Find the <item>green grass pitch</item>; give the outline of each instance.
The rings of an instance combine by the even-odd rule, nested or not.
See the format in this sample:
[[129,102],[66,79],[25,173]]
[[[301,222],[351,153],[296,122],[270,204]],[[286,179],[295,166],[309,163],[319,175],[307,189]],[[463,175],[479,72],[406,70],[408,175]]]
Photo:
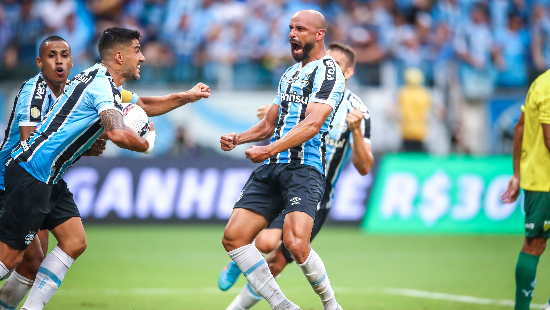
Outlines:
[[[345,310],[374,309],[405,309],[409,310],[450,309],[514,309],[505,302],[514,296],[514,271],[516,260],[523,236],[388,236],[363,234],[356,228],[325,227],[312,245],[323,259],[339,302]],[[246,283],[242,276],[233,289],[222,293],[217,287],[218,274],[229,259],[221,244],[223,226],[146,226],[100,226],[86,225],[88,249],[73,265],[60,288],[45,309],[137,309],[148,310],[173,309],[200,310],[224,309]],[[322,309],[322,305],[297,266],[293,263],[283,273],[278,281],[284,293],[304,310]],[[538,272],[538,281],[533,303],[544,304],[550,293],[550,254],[541,257]],[[270,309],[264,300],[255,309]]]

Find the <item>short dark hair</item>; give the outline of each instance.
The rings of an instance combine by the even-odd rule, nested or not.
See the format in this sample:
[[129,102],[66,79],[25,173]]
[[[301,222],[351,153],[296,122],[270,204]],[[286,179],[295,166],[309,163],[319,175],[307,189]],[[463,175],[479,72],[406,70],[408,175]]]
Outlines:
[[348,45],[337,42],[333,42],[328,45],[328,49],[326,50],[338,50],[345,54],[348,60],[348,66],[354,68],[355,66],[356,61],[355,59],[356,55],[354,50],[353,49],[353,48]]
[[105,30],[102,34],[99,39],[98,46],[98,51],[102,59],[106,56],[108,51],[117,46],[123,44],[129,44],[135,39],[139,40],[141,36],[139,32],[140,31],[123,28],[117,27],[113,27]]
[[55,36],[50,36],[43,40],[40,45],[39,48],[39,56],[41,55],[46,47],[46,45],[50,43],[51,42],[61,41],[66,43],[70,46],[66,40],[59,36],[57,36],[53,35]]

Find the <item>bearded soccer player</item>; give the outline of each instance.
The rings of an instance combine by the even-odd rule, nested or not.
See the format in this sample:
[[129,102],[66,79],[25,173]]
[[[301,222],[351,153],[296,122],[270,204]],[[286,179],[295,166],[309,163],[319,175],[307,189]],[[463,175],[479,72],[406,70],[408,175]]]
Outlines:
[[[347,88],[344,94],[344,99],[336,113],[333,121],[334,125],[330,131],[327,143],[326,187],[323,198],[318,208],[311,235],[312,240],[317,235],[324,223],[330,209],[337,181],[343,168],[349,157],[353,154],[353,164],[361,175],[366,175],[370,170],[373,164],[373,157],[370,142],[370,112],[364,103]],[[254,245],[263,253],[270,253],[266,260],[274,277],[278,276],[288,263],[294,262],[292,256],[282,243],[284,216],[280,215],[265,229],[255,238]],[[351,47],[338,43],[330,43],[328,47],[327,53],[333,58],[343,71],[346,81],[353,76],[355,64],[355,53]],[[240,293],[229,306],[226,310],[242,310],[249,309],[263,298],[247,283]],[[221,289],[225,291],[231,287],[236,281],[241,272],[235,263],[231,261],[221,274],[218,283]],[[258,115],[262,120],[272,104],[268,104],[258,110]]]
[[[16,97],[8,125],[5,131],[5,136],[0,146],[0,202],[4,196],[4,169],[12,151],[17,146],[19,142],[28,139],[42,119],[53,106],[58,97],[63,93],[72,64],[70,46],[62,37],[52,36],[45,39],[39,47],[39,57],[37,57],[37,66],[41,69],[41,73],[23,83]],[[22,262],[8,278],[0,290],[0,309],[15,309],[30,290],[47,249],[48,241],[48,225],[46,229],[39,232],[39,238],[35,238],[29,245],[24,254]],[[105,141],[99,140],[83,155],[88,156],[99,156],[105,148]],[[58,186],[66,186],[63,180]],[[63,200],[59,207],[64,208]]]
[[[44,115],[52,108],[55,101],[63,91],[66,79],[69,74],[72,63],[69,46],[62,37],[52,36],[41,42],[37,64],[42,72],[33,78],[25,82],[16,98],[5,137],[0,149],[0,180],[1,186],[0,195],[3,195],[3,185],[4,165],[19,140],[24,140],[28,139]],[[38,234],[39,238],[35,238],[25,251],[22,261],[0,289],[0,309],[15,309],[30,290],[48,247],[48,230],[40,230]],[[189,91],[162,96],[148,97],[139,97],[119,86],[123,103],[131,103],[140,105],[150,117],[163,114],[190,102],[209,96],[209,87],[200,83]],[[83,156],[99,156],[105,148],[106,141],[98,139]],[[61,208],[65,205],[69,210],[74,202],[70,196],[70,200],[66,201],[53,198],[51,203],[58,204],[57,208]],[[62,188],[67,186],[62,179],[55,185]]]
[[265,163],[254,171],[245,185],[225,229],[222,242],[231,259],[235,262],[253,288],[269,303],[272,309],[301,309],[286,298],[273,277],[263,256],[252,243],[256,236],[280,215],[284,215],[283,242],[322,301],[324,310],[341,309],[336,300],[321,258],[310,246],[310,239],[315,217],[325,189],[326,149],[325,142],[334,113],[342,101],[345,85],[345,76],[333,58],[326,54],[324,43],[326,21],[321,13],[306,9],[295,14],[291,19],[289,38],[293,57],[298,63],[287,70],[280,81],[277,95],[265,118],[244,133],[223,135],[220,140],[222,150],[229,151],[239,144],[264,140],[272,136],[269,146],[253,146],[245,152],[247,157],[256,163]]
[[[129,30],[107,40],[100,38],[99,50],[102,57],[114,57],[116,65],[98,64],[80,73],[70,82],[65,91],[28,140],[22,141],[12,153],[5,170],[5,194],[3,214],[0,218],[0,276],[4,276],[11,269],[18,265],[23,256],[23,252],[41,227],[48,226],[59,243],[42,262],[28,298],[22,308],[27,310],[42,309],[60,285],[66,273],[76,258],[82,254],[86,247],[86,240],[84,231],[76,205],[68,188],[58,186],[63,174],[96,140],[105,131],[108,137],[118,146],[134,151],[149,153],[154,145],[155,132],[152,127],[150,134],[143,138],[124,126],[122,119],[122,110],[120,94],[117,87],[123,84],[126,79],[139,79],[139,59],[144,58],[137,49],[133,56],[126,58],[120,53],[112,53],[113,46],[120,44],[136,45],[140,35]],[[59,208],[60,204],[51,203],[51,200],[64,201],[64,208]]]
[[[515,310],[528,310],[534,293],[536,272],[539,259],[545,249],[547,240],[550,235],[550,70],[538,77],[531,85],[521,114],[515,126],[513,145],[513,167],[514,173],[510,180],[507,190],[502,195],[503,202],[508,203],[516,201],[520,191],[520,187],[524,189],[525,229],[525,239],[518,258],[515,272],[516,284]],[[550,301],[545,304],[544,309],[550,310]]]

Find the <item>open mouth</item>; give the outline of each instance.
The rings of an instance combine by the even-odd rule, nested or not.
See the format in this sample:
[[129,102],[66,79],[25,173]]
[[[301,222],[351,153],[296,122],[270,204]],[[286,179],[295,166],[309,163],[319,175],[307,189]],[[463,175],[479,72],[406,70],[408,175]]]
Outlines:
[[138,73],[140,72],[140,66],[139,64],[136,68]]
[[298,42],[294,41],[290,41],[291,45],[292,52],[295,54],[297,53],[301,53],[303,50],[303,49],[302,45]]
[[58,76],[62,76],[64,73],[64,69],[61,67],[57,67],[56,70],[56,72]]

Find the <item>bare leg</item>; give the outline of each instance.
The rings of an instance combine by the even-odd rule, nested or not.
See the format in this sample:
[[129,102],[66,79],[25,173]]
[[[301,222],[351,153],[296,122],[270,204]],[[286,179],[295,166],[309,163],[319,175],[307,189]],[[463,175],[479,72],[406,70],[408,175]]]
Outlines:
[[258,235],[255,240],[255,245],[258,250],[263,253],[266,254],[270,253],[277,248],[278,244],[281,242],[282,234],[282,229],[274,228],[272,229],[265,229],[261,231]]

